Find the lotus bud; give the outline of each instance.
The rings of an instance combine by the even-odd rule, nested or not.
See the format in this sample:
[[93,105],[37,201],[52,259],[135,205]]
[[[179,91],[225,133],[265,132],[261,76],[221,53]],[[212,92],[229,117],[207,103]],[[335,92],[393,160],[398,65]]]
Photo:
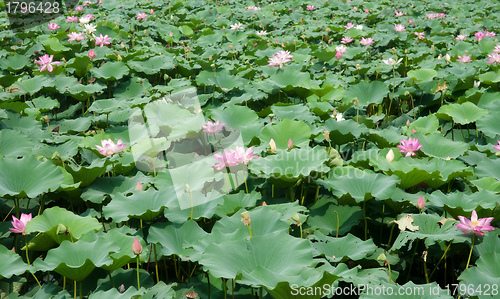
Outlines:
[[410,124],[411,124],[409,118],[406,123],[406,124],[409,128]]
[[234,46],[230,45],[228,46],[229,50],[232,50],[234,48],[232,47]]
[[445,160],[448,161],[452,159],[448,156]]
[[442,59],[442,55],[440,53],[437,58],[438,59]]
[[142,185],[138,180],[135,190],[142,191],[144,190]]
[[445,61],[450,62],[451,60],[451,58],[449,54],[446,54],[445,57]]
[[262,206],[268,206],[266,202],[264,200],[262,203]]
[[170,37],[173,37],[173,33],[171,31],[169,34]]
[[209,56],[209,61],[212,61],[212,55]]
[[270,147],[270,148],[269,152],[273,154],[276,153],[277,148],[276,147],[275,141],[272,138],[269,143]]
[[473,87],[475,88],[479,88],[480,84],[480,81],[475,81],[474,79],[474,83]]
[[88,56],[91,60],[92,59],[96,58],[96,55],[94,50],[90,50],[88,54]]
[[143,250],[142,246],[136,237],[135,237],[133,242],[132,249],[133,253],[136,255],[137,255],[141,254]]
[[420,211],[421,210],[425,207],[425,201],[423,197],[422,196],[418,199],[417,203],[417,207]]
[[297,226],[301,226],[302,224],[299,216],[296,212],[296,214],[292,216],[292,218],[296,223]]
[[326,130],[323,134],[326,140],[330,140],[330,131]]
[[248,211],[244,211],[246,212],[241,213],[242,218],[241,221],[247,226],[249,226],[251,221],[250,216]]
[[293,147],[293,140],[292,142],[291,137],[288,141],[288,148],[290,151]]
[[386,261],[387,259],[385,254],[383,253],[382,253],[377,257],[377,261]]
[[392,162],[393,161],[395,157],[394,153],[392,149],[390,149],[386,156],[386,159],[388,162]]

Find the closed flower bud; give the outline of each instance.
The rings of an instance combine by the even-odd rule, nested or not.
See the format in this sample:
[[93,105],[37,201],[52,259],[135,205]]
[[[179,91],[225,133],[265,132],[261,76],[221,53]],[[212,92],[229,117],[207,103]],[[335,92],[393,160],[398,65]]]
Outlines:
[[133,242],[132,249],[133,253],[136,255],[137,255],[141,254],[143,250],[142,246],[136,237],[135,237]]
[[394,153],[392,149],[390,149],[386,156],[386,159],[388,162],[392,162],[393,161],[395,157]]
[[288,141],[288,148],[290,151],[293,147],[293,140],[292,142],[291,137]]
[[451,58],[449,54],[446,54],[445,57],[445,61],[450,62],[451,60]]
[[143,187],[141,183],[139,182],[138,181],[135,189],[135,190],[142,191],[143,191]]
[[274,153],[275,153],[277,149],[276,146],[275,142],[272,138],[269,143],[270,147],[270,148],[269,152],[273,154]]
[[421,210],[425,207],[425,201],[423,197],[422,196],[418,199],[417,203],[417,207],[420,211]]

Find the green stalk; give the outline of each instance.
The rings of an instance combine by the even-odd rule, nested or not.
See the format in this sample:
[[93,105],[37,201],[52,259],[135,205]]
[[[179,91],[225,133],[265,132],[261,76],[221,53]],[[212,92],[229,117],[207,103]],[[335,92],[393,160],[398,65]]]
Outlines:
[[140,286],[139,271],[139,256],[138,254],[136,258],[137,260],[137,276],[138,290],[140,290]]

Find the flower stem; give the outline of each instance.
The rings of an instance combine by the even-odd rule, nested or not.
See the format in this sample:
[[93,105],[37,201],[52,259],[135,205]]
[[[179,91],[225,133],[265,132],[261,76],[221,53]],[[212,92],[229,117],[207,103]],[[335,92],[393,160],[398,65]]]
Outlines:
[[138,254],[136,258],[137,260],[137,278],[138,290],[140,289],[140,285],[139,272],[139,256]]
[[339,225],[340,227],[339,222],[339,216],[336,210],[334,210],[335,215],[336,213],[337,221],[337,225],[336,234],[336,238],[338,238],[339,230]]
[[[28,244],[27,237],[25,234],[25,240],[26,256],[28,265],[32,265],[30,263],[28,251]],[[35,273],[31,273],[32,275],[35,279],[39,287],[41,288],[41,285],[39,281],[35,275],[33,274]]]
[[470,266],[469,265],[470,261],[474,245],[475,238],[475,234],[473,234],[472,241],[471,249],[469,255],[468,260],[466,266],[465,270],[466,269]]
[[251,240],[252,237],[251,224],[248,225],[249,229],[249,237]]

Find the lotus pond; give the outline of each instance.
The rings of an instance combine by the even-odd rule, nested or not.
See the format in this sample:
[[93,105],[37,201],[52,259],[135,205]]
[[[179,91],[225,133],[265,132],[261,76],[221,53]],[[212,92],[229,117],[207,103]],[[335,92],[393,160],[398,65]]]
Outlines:
[[500,298],[500,244],[498,224],[500,217],[500,45],[498,41],[500,5],[494,1],[368,1],[354,0],[288,1],[94,0],[62,4],[42,13],[28,3],[20,4],[15,14],[13,1],[0,3],[0,218],[0,297],[5,298],[475,298]]

